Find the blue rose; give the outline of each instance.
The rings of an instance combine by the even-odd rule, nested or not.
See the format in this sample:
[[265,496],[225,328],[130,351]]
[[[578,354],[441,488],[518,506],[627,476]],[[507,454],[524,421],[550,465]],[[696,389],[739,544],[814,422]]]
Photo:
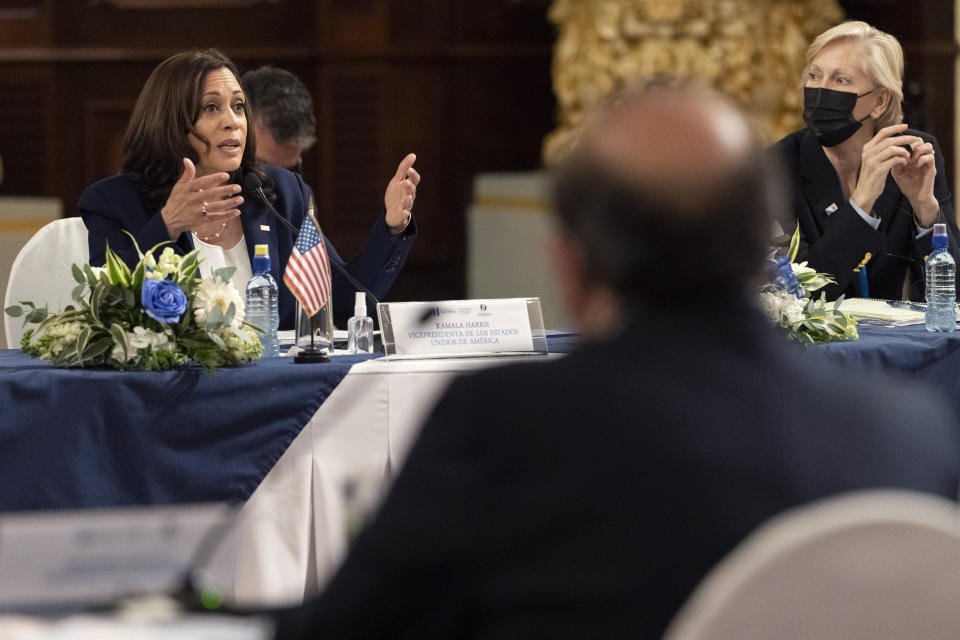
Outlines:
[[144,279],[141,291],[141,302],[147,314],[156,321],[165,324],[172,324],[177,323],[187,307],[187,297],[178,285],[171,280],[160,280]]
[[800,300],[803,296],[803,289],[795,275],[792,268],[792,262],[789,258],[784,256],[777,259],[775,267],[774,278],[775,284],[787,292],[793,294]]

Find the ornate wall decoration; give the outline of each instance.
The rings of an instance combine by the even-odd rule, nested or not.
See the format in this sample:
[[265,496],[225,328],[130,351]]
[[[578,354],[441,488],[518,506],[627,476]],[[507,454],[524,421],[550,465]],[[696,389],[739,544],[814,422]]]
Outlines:
[[763,139],[770,142],[802,126],[800,118],[802,106],[799,85],[806,49],[812,38],[845,17],[836,0],[555,0],[548,13],[558,32],[552,64],[553,85],[558,102],[558,128],[544,140],[543,157],[548,164],[562,157],[576,137],[586,112],[611,92],[647,82],[660,76],[697,78],[733,99],[747,112]]

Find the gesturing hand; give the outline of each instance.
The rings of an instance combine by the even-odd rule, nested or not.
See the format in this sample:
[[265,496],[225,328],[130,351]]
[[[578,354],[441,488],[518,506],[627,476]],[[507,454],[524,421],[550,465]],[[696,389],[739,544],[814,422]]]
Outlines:
[[888,174],[894,169],[906,165],[910,158],[910,154],[902,145],[922,144],[922,140],[915,136],[901,136],[895,135],[908,129],[906,123],[884,127],[869,141],[863,147],[861,154],[861,165],[857,184],[852,197],[859,207],[869,213],[872,209],[876,200],[883,191]]
[[412,209],[416,198],[416,188],[421,179],[419,173],[412,167],[416,159],[416,154],[410,153],[400,163],[396,173],[387,186],[384,197],[386,224],[392,233],[398,233],[404,229],[412,213]]
[[900,189],[909,200],[919,223],[923,227],[928,227],[936,222],[939,212],[939,204],[933,192],[935,178],[937,174],[933,144],[917,138],[917,142],[911,144],[912,155],[905,164],[896,166],[890,172]]
[[215,221],[221,223],[240,215],[239,207],[243,200],[242,196],[235,195],[242,190],[240,185],[226,184],[230,174],[223,171],[197,178],[195,166],[189,158],[183,158],[184,169],[180,179],[174,186],[161,212],[162,217],[171,239],[176,240],[180,234],[195,227]]

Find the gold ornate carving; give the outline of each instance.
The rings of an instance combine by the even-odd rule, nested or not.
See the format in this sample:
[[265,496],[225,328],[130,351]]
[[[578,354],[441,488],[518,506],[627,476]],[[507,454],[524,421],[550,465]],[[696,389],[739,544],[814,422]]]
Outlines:
[[543,156],[548,164],[564,156],[575,139],[586,112],[611,92],[645,83],[660,76],[699,79],[730,97],[746,111],[764,139],[771,142],[801,126],[801,95],[798,89],[806,49],[811,39],[844,17],[836,0],[555,0],[548,13],[558,32],[552,63],[553,83],[558,102],[558,128],[544,139]]

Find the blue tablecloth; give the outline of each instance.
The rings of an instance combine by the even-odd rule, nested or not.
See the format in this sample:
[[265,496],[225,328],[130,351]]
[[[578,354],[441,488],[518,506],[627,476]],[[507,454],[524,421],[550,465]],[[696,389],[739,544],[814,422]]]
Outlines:
[[289,358],[270,358],[234,368],[219,369],[212,375],[198,368],[166,372],[119,372],[103,369],[57,369],[17,351],[2,350],[0,358],[0,511],[73,508],[210,501],[244,502],[354,363],[366,356],[338,356],[330,364],[298,365]]
[[[200,368],[163,372],[121,372],[105,369],[58,369],[15,350],[0,350],[0,511],[77,508],[221,501],[237,503],[247,499],[354,363],[377,356],[336,356],[327,364],[295,364],[291,358],[269,358],[234,368],[222,368],[211,374]],[[551,351],[563,352],[575,347],[577,337],[567,332],[552,332],[547,342]]]
[[867,325],[861,325],[857,327],[860,335],[859,340],[808,347],[809,351],[816,357],[821,358],[825,365],[837,363],[847,366],[854,372],[883,373],[908,379],[934,391],[952,406],[960,425],[960,332],[946,333],[930,333],[921,325],[891,328]]

